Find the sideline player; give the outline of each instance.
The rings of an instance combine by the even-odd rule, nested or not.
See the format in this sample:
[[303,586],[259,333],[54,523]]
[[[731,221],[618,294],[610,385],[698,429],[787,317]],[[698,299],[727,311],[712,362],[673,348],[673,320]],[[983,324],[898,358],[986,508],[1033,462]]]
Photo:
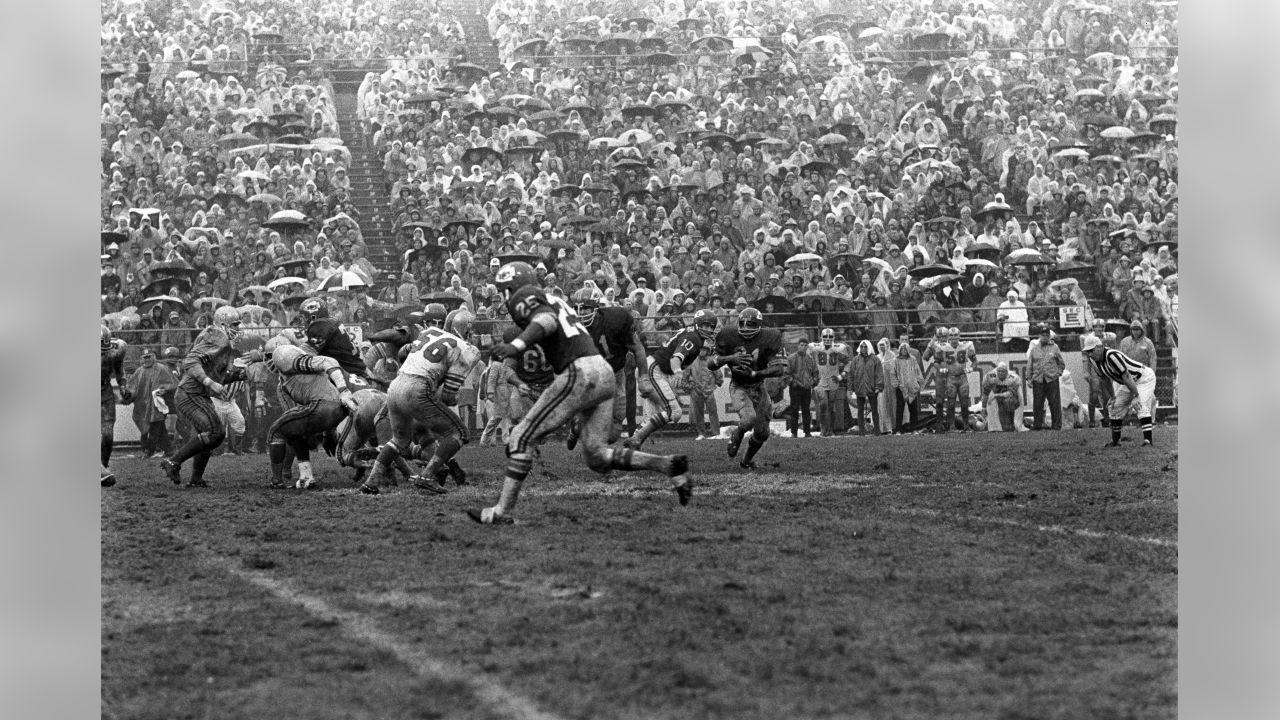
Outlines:
[[639,383],[645,400],[646,420],[643,426],[629,439],[622,444],[627,448],[638,449],[650,435],[669,423],[678,422],[682,416],[682,409],[677,395],[672,387],[672,378],[678,377],[684,368],[698,358],[706,341],[714,339],[719,324],[715,315],[711,310],[703,309],[695,312],[690,326],[683,330],[649,355],[646,370]]
[[442,327],[427,327],[413,345],[388,389],[386,407],[391,423],[392,439],[380,446],[378,456],[369,475],[359,487],[361,493],[379,495],[379,486],[388,474],[390,464],[396,456],[405,457],[410,453],[418,423],[435,437],[436,449],[423,472],[412,480],[416,487],[438,493],[447,491],[435,475],[444,468],[458,485],[466,484],[465,473],[452,457],[469,441],[468,432],[462,420],[450,406],[455,404],[458,392],[468,375],[480,359],[480,352],[465,339],[471,334],[472,318],[468,310],[458,309],[448,314]]
[[279,344],[272,350],[271,365],[280,375],[280,392],[295,404],[280,416],[268,430],[268,449],[271,466],[271,488],[287,488],[284,476],[286,465],[286,445],[291,449],[297,461],[299,477],[296,485],[297,489],[315,489],[320,487],[314,478],[310,460],[310,450],[315,436],[331,431],[349,412],[353,414],[358,410],[346,374],[336,360],[316,354],[312,347],[292,345],[286,341]]
[[939,396],[936,401],[938,411],[935,431],[944,433],[953,430],[957,405],[961,416],[962,424],[961,432],[966,432],[969,427],[969,407],[971,403],[968,374],[978,357],[973,342],[961,340],[959,327],[952,327],[947,332],[946,339],[939,342],[931,342],[924,355],[925,359],[933,358]]
[[[647,355],[633,315],[629,309],[621,307],[600,307],[598,298],[589,290],[584,288],[575,295],[575,310],[581,323],[588,331],[597,348],[615,373],[615,393],[612,421],[608,440],[611,445],[621,437],[626,418],[626,354],[630,351],[635,360],[635,366],[643,372],[647,367]],[[576,445],[580,428],[576,422],[571,423],[568,449],[573,450]]]
[[851,360],[851,351],[846,343],[836,342],[834,329],[825,328],[821,331],[819,343],[809,343],[810,351],[817,362],[819,382],[817,387],[818,423],[823,438],[843,433],[846,428],[845,420],[848,403],[848,395],[846,382],[847,368]]
[[198,335],[182,362],[183,374],[175,394],[175,405],[179,416],[188,422],[193,432],[192,436],[183,446],[160,462],[161,468],[175,485],[181,485],[181,466],[188,459],[192,459],[192,474],[187,484],[191,487],[209,487],[203,476],[213,450],[221,444],[227,435],[212,402],[213,397],[228,399],[230,382],[244,378],[244,367],[232,367],[232,361],[240,355],[233,345],[241,334],[239,310],[226,304],[214,311],[213,322]]
[[739,465],[745,469],[753,469],[757,467],[753,459],[770,435],[770,423],[773,413],[773,402],[764,386],[764,379],[783,375],[786,369],[781,334],[777,329],[765,327],[762,314],[758,309],[749,307],[740,312],[737,325],[721,329],[715,339],[716,354],[708,359],[708,367],[713,369],[726,365],[730,367],[730,400],[738,416],[738,424],[732,433],[727,450],[729,458],[735,457],[747,432],[752,431],[746,454]]
[[108,468],[114,444],[114,426],[116,418],[116,395],[111,383],[114,377],[120,394],[120,401],[126,405],[132,402],[132,396],[127,386],[123,368],[123,363],[127,344],[121,340],[113,337],[109,327],[103,323],[100,334],[101,360],[101,406],[100,483],[101,487],[110,487],[116,484],[116,478]]
[[1155,405],[1156,374],[1151,368],[1130,358],[1122,352],[1105,347],[1094,333],[1081,336],[1081,351],[1097,368],[1101,375],[1112,381],[1114,388],[1114,395],[1109,408],[1112,438],[1107,447],[1120,447],[1123,423],[1132,405],[1136,403],[1143,436],[1142,446],[1151,446],[1153,442],[1153,416]]
[[499,357],[515,357],[534,345],[540,346],[556,374],[554,380],[509,436],[506,450],[508,461],[501,495],[496,506],[468,511],[467,515],[480,524],[509,524],[520,490],[533,464],[533,448],[576,415],[582,418],[581,442],[588,466],[600,474],[612,469],[666,472],[681,504],[688,504],[692,485],[686,456],[660,456],[624,448],[611,448],[607,442],[615,388],[615,376],[566,301],[539,288],[533,268],[524,262],[512,262],[499,267],[494,284],[504,293],[509,314],[522,332],[514,341],[497,345],[492,352]]

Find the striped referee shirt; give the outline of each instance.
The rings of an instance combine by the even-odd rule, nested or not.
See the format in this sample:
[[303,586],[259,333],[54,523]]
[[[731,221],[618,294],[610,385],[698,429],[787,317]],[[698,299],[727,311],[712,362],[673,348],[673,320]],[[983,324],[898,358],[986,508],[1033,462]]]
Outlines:
[[1095,364],[1101,373],[1114,382],[1123,383],[1126,373],[1135,383],[1141,376],[1143,371],[1148,369],[1147,366],[1130,358],[1120,351],[1104,347],[1103,359]]

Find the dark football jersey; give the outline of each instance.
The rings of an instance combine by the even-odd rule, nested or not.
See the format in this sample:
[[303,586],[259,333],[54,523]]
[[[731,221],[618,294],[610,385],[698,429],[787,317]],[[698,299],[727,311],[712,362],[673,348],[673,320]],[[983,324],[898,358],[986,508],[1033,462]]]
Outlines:
[[634,328],[634,320],[630,310],[618,307],[599,308],[592,324],[586,327],[599,352],[608,362],[615,372],[622,370],[626,363],[626,355],[630,346]]
[[189,394],[208,396],[208,392],[201,381],[206,376],[221,384],[225,384],[233,374],[230,364],[239,354],[233,347],[225,331],[217,326],[207,326],[197,337],[182,363],[184,372],[179,387]]
[[555,375],[553,368],[548,362],[540,345],[534,344],[510,360],[513,364],[517,377],[523,382],[535,388],[544,388],[551,383]]
[[[715,341],[716,355],[729,355],[744,351],[752,356],[750,369],[762,371],[768,368],[770,363],[786,359],[782,347],[782,337],[780,332],[773,328],[763,328],[751,338],[743,338],[736,326],[730,326],[722,329],[717,333]],[[749,386],[761,384],[765,378],[751,378],[730,364],[731,380],[734,384]]]
[[658,368],[664,373],[669,375],[674,372],[671,363],[673,357],[679,355],[681,359],[681,367],[687,367],[699,356],[704,344],[703,338],[692,328],[687,328],[674,336],[663,345],[653,351],[651,355],[654,359]]
[[547,294],[535,286],[529,285],[514,291],[507,301],[507,308],[517,327],[526,328],[536,315],[549,314],[556,320],[554,330],[538,341],[548,362],[556,373],[562,372],[577,359],[600,354],[586,329],[580,323],[573,309],[560,297]]
[[[119,379],[123,377],[123,363],[125,355],[126,342],[114,338],[110,341],[111,347],[101,351],[101,388],[106,389],[110,387],[112,377]],[[122,387],[126,384],[120,381]]]
[[317,338],[323,341],[323,349],[318,351],[318,354],[335,359],[347,374],[367,378],[368,370],[363,360],[356,351],[350,338],[342,329],[339,323],[331,318],[324,318],[312,322],[306,329],[306,338]]

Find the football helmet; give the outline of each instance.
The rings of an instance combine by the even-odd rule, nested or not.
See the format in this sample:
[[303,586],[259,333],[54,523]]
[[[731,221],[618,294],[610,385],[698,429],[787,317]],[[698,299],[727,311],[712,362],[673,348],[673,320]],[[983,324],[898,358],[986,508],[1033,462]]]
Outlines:
[[112,342],[112,332],[108,325],[102,323],[100,334],[100,346],[102,350],[107,350],[111,348]]
[[505,298],[509,298],[511,293],[526,285],[536,284],[536,274],[533,267],[523,261],[517,261],[503,264],[497,272],[494,281],[495,285]]
[[227,333],[229,340],[233,341],[237,339],[241,332],[241,320],[239,310],[228,305],[223,305],[216,309],[213,316],[213,323]]
[[297,320],[297,328],[304,330],[313,322],[320,319],[329,318],[329,313],[328,308],[325,302],[320,298],[311,298],[304,301],[299,308],[299,314]]
[[464,340],[469,337],[474,322],[474,318],[469,311],[463,306],[448,313],[444,321],[443,329]]
[[824,328],[821,332],[821,343],[823,347],[828,349],[834,346],[835,340],[835,334],[833,329],[829,328]]
[[574,308],[575,312],[583,326],[590,326],[596,317],[599,306],[599,301],[595,294],[585,288],[580,290],[573,294]]
[[440,303],[430,303],[426,305],[423,314],[423,318],[424,324],[428,327],[443,327],[449,313],[445,306]]
[[749,307],[742,310],[738,318],[738,328],[740,335],[744,338],[751,338],[758,334],[764,325],[762,312],[755,308]]
[[695,312],[692,320],[692,324],[697,333],[705,340],[710,340],[714,338],[718,327],[718,320],[716,316],[712,311],[705,309],[700,309]]

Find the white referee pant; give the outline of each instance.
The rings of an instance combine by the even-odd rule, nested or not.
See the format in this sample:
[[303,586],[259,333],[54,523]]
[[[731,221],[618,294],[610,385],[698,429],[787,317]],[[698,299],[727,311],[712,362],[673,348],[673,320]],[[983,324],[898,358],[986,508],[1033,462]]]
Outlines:
[[1136,396],[1124,383],[1114,383],[1115,393],[1110,409],[1110,418],[1114,421],[1124,420],[1130,409],[1136,407],[1138,418],[1154,418],[1155,405],[1156,373],[1150,368],[1145,368],[1135,383],[1138,391]]

